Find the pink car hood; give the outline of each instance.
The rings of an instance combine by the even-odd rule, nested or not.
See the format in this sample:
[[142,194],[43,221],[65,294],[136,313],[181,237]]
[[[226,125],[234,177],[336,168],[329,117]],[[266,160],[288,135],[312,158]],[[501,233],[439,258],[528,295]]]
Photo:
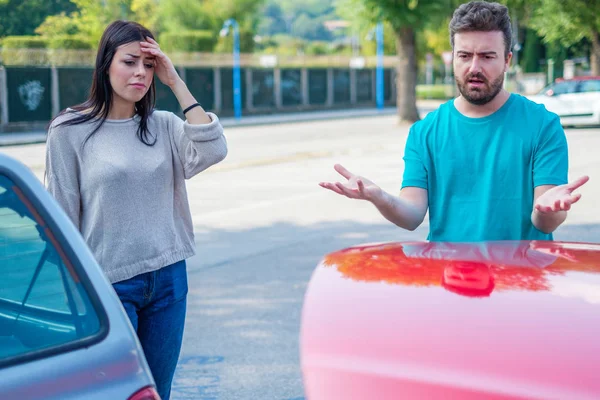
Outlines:
[[354,247],[326,255],[314,273],[305,296],[301,329],[301,363],[307,399],[518,399],[600,399],[600,380],[596,369],[600,363],[600,245],[551,242],[495,242],[491,243],[393,243]]

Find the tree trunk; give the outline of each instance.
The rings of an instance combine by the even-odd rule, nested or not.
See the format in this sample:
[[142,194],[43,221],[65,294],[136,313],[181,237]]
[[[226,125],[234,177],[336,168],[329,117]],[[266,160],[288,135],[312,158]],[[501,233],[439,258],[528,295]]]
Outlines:
[[596,76],[600,75],[600,33],[596,31],[592,31],[592,47],[590,61],[591,66],[591,70],[592,75]]
[[417,76],[416,45],[415,47],[416,38],[415,31],[410,27],[403,27],[396,31],[396,47],[399,60],[397,67],[396,88],[397,86],[397,109],[400,122],[414,122],[420,120],[416,105],[416,86]]

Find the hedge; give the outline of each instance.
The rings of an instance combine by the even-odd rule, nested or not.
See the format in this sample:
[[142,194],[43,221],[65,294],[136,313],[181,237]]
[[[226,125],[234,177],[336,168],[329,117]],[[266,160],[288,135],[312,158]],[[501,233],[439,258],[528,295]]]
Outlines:
[[48,43],[46,39],[40,36],[7,36],[2,39],[2,47],[5,49],[40,49],[47,48]]
[[192,30],[194,31],[174,32],[166,32],[161,34],[159,38],[161,47],[167,51],[198,52],[212,52],[217,41],[217,37],[212,31],[200,30]]
[[[254,39],[255,33],[248,31],[240,30],[239,37],[240,53],[252,53],[254,50],[254,46],[255,44]],[[218,41],[215,47],[214,52],[219,53],[231,53],[233,49],[233,33],[231,30],[228,35],[224,37],[218,37]]]
[[81,50],[89,50],[94,48],[91,42],[83,36],[79,35],[58,35],[51,38],[48,43],[48,48],[53,49]]

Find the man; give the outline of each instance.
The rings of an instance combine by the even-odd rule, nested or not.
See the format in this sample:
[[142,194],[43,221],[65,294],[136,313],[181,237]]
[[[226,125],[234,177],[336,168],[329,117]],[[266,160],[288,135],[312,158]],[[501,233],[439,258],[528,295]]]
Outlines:
[[321,186],[350,198],[367,200],[373,203],[385,218],[403,228],[413,230],[420,226],[429,208],[430,230],[428,240],[435,241],[531,240],[553,240],[552,232],[565,220],[569,208],[581,198],[572,192],[587,182],[587,175],[568,184],[568,152],[566,138],[557,115],[517,94],[512,94],[503,89],[504,74],[511,62],[511,26],[507,8],[500,4],[474,1],[457,8],[449,25],[455,79],[460,93],[459,97],[444,104],[411,127],[407,140],[404,157],[405,169],[399,197],[392,196],[367,179],[353,174],[339,164],[334,168],[349,181],[342,183],[320,182]]

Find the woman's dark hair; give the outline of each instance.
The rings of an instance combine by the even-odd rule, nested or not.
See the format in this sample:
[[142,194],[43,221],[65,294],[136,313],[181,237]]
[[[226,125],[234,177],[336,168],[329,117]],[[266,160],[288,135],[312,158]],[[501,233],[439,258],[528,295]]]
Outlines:
[[[56,126],[75,125],[98,119],[98,123],[94,130],[86,137],[84,144],[103,124],[109,113],[113,98],[113,90],[110,83],[108,72],[118,47],[136,41],[144,41],[148,37],[155,39],[151,32],[140,24],[129,21],[116,21],[108,25],[103,34],[98,49],[89,97],[84,103],[71,107],[75,112],[79,112],[76,117],[67,119]],[[151,146],[155,144],[156,136],[150,141],[152,136],[148,128],[148,120],[154,109],[155,103],[155,83],[152,79],[151,86],[142,99],[135,104],[135,112],[141,118],[137,133],[138,138],[145,144]],[[64,110],[59,115],[65,114],[74,111]]]

